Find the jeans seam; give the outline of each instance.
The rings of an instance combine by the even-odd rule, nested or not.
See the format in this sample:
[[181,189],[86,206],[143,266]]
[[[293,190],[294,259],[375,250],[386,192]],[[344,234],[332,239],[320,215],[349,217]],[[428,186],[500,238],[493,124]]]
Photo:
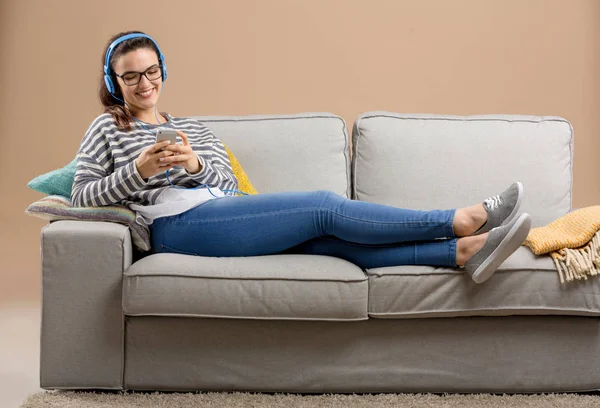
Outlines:
[[[358,243],[350,241],[346,241],[342,239],[336,237],[332,238],[329,236],[318,237],[318,239],[335,242],[342,241],[347,245],[363,248],[379,248],[388,249],[402,246],[415,245],[420,245],[430,243],[434,243],[437,241],[430,240],[426,240],[402,241],[389,243],[379,244],[370,244]],[[449,245],[452,245],[452,241],[456,240],[453,237],[448,239],[444,239],[436,240],[439,242],[448,241]]]
[[[328,212],[336,214],[338,216],[349,220],[366,222],[381,225],[392,224],[397,225],[395,224],[408,225],[421,225],[426,224],[430,226],[428,221],[422,222],[424,221],[419,221],[411,222],[413,221],[403,222],[398,221],[396,222],[392,221],[388,222],[372,221],[365,221],[358,218],[351,217],[343,215],[333,210],[326,209]],[[444,222],[445,225],[448,222]]]
[[[306,208],[300,208],[296,209],[275,211],[273,211],[254,215],[234,216],[226,217],[215,219],[217,218],[209,219],[210,220],[204,219],[178,220],[169,220],[169,217],[165,217],[165,220],[162,222],[167,222],[173,224],[180,224],[201,223],[216,222],[231,221],[243,219],[247,219],[256,218],[267,215],[276,215],[280,214],[306,210]],[[312,207],[310,210],[311,211],[315,210]]]
[[161,248],[165,248],[174,252],[178,254],[189,255],[198,256],[198,254],[193,252],[189,252],[180,250],[173,247],[168,246],[161,242],[160,244],[159,244]]
[[457,266],[456,261],[457,240],[455,237],[454,239],[450,240],[449,245],[449,253],[448,264],[453,266]]
[[[446,238],[453,238],[454,236],[451,225],[449,226],[447,221],[440,225],[436,222],[420,221],[408,221],[404,222],[400,221],[396,222],[365,221],[357,218],[344,215],[334,210],[328,209],[322,209],[322,207],[305,207],[268,212],[259,214],[217,218],[209,219],[193,218],[189,220],[169,220],[169,217],[163,218],[163,222],[174,226],[181,225],[204,225],[222,222],[256,218],[267,216],[274,216],[279,214],[292,213],[311,212],[323,210],[327,213],[336,215],[344,219],[354,221],[367,223],[378,226],[387,225],[405,225],[409,227],[420,226],[437,227],[435,226],[447,227]],[[195,253],[188,253],[174,248],[166,247],[173,251],[193,255],[198,255]],[[451,260],[451,254],[449,254],[449,264],[452,264]],[[162,241],[160,245],[165,245]],[[402,241],[407,243],[410,241]],[[325,235],[319,235],[322,237]]]
[[[233,221],[234,220],[256,218],[269,215],[279,215],[279,214],[319,210],[318,207],[305,208],[301,208],[288,210],[274,211],[253,215],[227,217],[216,219],[203,219],[179,220],[170,220],[169,217],[165,217],[164,222],[175,224],[204,223],[213,222]],[[407,222],[399,221],[368,221],[358,218],[346,216],[334,210],[326,209],[325,211],[336,215],[342,218],[349,220],[374,224],[381,225],[421,225],[434,226],[439,225],[439,222],[419,221],[405,221]],[[443,223],[447,225],[447,221]]]

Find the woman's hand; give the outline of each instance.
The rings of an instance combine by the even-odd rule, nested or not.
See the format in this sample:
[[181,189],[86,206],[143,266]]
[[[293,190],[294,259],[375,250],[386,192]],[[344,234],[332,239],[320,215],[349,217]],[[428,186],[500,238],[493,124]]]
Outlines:
[[162,172],[176,165],[177,164],[170,164],[166,165],[160,160],[163,158],[169,157],[173,155],[172,151],[162,150],[169,145],[169,141],[167,140],[155,144],[143,150],[142,152],[135,161],[138,172],[143,179],[146,180],[150,177]]
[[196,154],[193,150],[185,133],[181,131],[176,131],[178,135],[182,138],[183,144],[168,145],[164,150],[171,152],[172,156],[160,158],[160,162],[164,164],[170,165],[170,167],[175,166],[183,166],[189,174],[194,174],[200,172],[202,168]]

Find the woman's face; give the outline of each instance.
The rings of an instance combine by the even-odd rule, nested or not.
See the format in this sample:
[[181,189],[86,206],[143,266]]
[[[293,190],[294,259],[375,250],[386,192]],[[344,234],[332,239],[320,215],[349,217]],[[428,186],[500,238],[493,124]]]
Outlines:
[[[141,48],[122,55],[116,61],[113,68],[115,73],[119,75],[117,79],[125,101],[129,106],[132,111],[141,111],[151,109],[157,104],[162,84],[162,77],[160,73],[158,58],[154,50],[146,48]],[[125,83],[135,83],[139,77],[139,83],[132,85],[128,85]],[[147,76],[136,74],[141,72],[146,72]],[[157,79],[150,80],[146,77]]]

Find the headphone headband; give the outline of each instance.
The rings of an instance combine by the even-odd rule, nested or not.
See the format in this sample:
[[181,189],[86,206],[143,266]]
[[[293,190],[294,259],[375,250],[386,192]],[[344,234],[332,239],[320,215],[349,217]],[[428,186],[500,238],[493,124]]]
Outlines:
[[164,83],[167,77],[167,71],[165,62],[165,58],[160,49],[157,42],[151,37],[145,34],[137,33],[131,33],[118,38],[112,42],[108,48],[105,61],[104,68],[104,77],[106,86],[109,92],[114,95],[116,89],[111,77],[110,59],[113,52],[116,47],[121,43],[130,39],[139,38],[146,38],[152,41],[156,48],[158,52],[158,57],[162,70],[162,79]]

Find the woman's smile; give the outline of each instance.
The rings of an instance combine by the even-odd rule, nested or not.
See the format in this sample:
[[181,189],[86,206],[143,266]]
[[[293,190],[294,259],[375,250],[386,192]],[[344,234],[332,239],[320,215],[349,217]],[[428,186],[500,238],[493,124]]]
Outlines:
[[137,96],[143,99],[147,99],[153,96],[155,92],[155,87],[139,92],[136,93]]

